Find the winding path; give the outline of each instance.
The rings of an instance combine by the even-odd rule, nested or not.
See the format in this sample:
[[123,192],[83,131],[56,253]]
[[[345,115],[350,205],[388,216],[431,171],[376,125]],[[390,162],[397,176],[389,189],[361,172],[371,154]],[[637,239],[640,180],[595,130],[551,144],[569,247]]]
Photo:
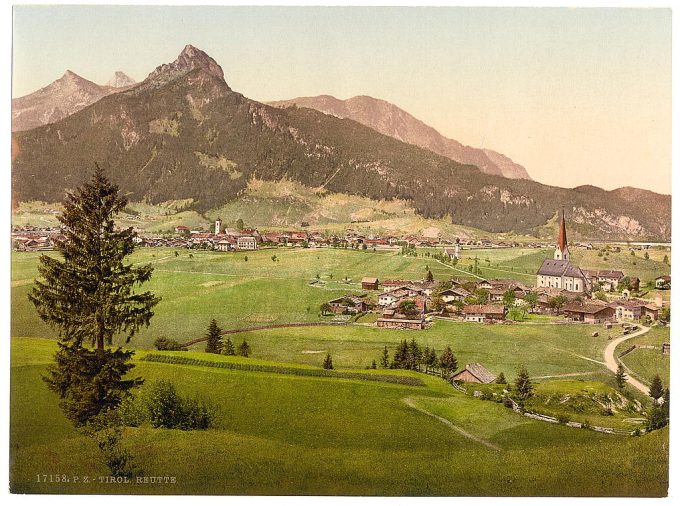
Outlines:
[[[604,354],[605,364],[610,371],[616,373],[618,368],[619,363],[615,356],[615,350],[618,345],[619,344],[627,340],[644,334],[648,332],[651,328],[640,325],[641,330],[635,332],[625,336],[620,337],[611,341],[604,350]],[[628,374],[626,381],[634,387],[646,395],[649,395],[649,387]]]

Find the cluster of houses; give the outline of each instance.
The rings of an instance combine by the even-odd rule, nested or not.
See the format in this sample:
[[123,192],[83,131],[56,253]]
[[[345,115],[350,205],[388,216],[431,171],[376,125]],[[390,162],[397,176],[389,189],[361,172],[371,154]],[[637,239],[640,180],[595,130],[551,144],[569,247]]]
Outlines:
[[48,251],[53,249],[55,240],[65,240],[65,237],[58,226],[44,229],[31,228],[19,229],[12,232],[12,248],[16,251]]

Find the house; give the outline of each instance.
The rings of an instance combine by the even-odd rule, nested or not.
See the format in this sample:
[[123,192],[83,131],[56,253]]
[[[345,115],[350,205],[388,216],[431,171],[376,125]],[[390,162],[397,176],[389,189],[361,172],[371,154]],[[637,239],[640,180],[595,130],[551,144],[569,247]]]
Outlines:
[[329,301],[328,303],[334,314],[355,314],[360,312],[364,312],[369,308],[363,298],[355,296],[345,296]]
[[470,295],[470,292],[461,287],[454,287],[440,292],[440,296],[444,302],[448,304],[454,302],[459,301],[463,301],[466,297]]
[[501,305],[488,304],[486,305],[467,305],[462,308],[462,313],[466,322],[478,322],[482,323],[488,321],[505,320],[506,311],[505,307]]
[[488,384],[494,382],[497,377],[482,365],[478,363],[474,363],[466,365],[464,369],[452,377],[452,381],[459,381],[475,383]]
[[233,242],[225,239],[223,240],[217,241],[214,246],[215,249],[219,251],[229,251],[234,249],[234,247]]
[[370,277],[364,277],[361,281],[362,289],[367,290],[378,290],[379,285],[379,281],[378,278]]
[[257,250],[257,241],[255,237],[251,236],[242,236],[237,238],[237,249],[242,250]]
[[655,285],[656,289],[667,290],[671,288],[671,276],[669,275],[663,275],[665,276],[660,276],[655,279]]
[[572,292],[581,293],[587,291],[587,280],[585,275],[581,269],[569,261],[569,253],[566,232],[566,225],[563,210],[556,248],[554,252],[554,259],[545,259],[537,273],[537,287],[559,288]]
[[615,319],[616,310],[607,303],[597,300],[594,300],[581,303],[575,302],[567,303],[563,308],[563,312],[567,318],[573,321],[578,321],[591,324],[608,322]]
[[635,299],[619,299],[610,303],[610,307],[615,308],[615,316],[617,320],[638,320],[646,314],[645,308],[646,304],[645,302]]
[[612,290],[616,290],[620,281],[625,277],[624,273],[622,271],[614,270],[603,270],[597,272],[597,282],[601,285],[603,289],[607,291]]
[[477,282],[477,288],[479,289],[483,289],[488,290],[492,288],[493,288],[493,284],[488,281],[484,279],[483,279]]
[[424,319],[409,319],[387,318],[381,318],[377,320],[377,326],[381,328],[409,329],[419,330],[424,328]]
[[190,233],[190,228],[182,225],[179,225],[175,227],[175,233],[179,234],[186,235]]

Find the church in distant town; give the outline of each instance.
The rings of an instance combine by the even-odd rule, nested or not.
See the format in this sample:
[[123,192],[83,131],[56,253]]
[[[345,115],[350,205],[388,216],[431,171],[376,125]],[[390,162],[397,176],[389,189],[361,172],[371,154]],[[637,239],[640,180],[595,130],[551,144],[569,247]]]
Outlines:
[[555,288],[565,290],[569,292],[581,293],[587,291],[587,280],[585,275],[581,269],[570,262],[566,231],[566,226],[563,210],[559,231],[557,243],[553,259],[545,259],[537,273],[537,288]]

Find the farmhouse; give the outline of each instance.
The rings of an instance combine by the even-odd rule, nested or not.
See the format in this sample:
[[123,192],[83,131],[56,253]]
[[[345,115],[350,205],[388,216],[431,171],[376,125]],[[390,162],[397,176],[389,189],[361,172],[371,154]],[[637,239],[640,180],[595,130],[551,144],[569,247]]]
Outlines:
[[466,382],[488,384],[493,382],[496,380],[496,376],[479,363],[474,363],[466,365],[464,369],[452,377],[452,381],[461,381]]
[[605,270],[597,272],[597,281],[601,284],[603,289],[606,290],[617,289],[620,281],[625,277],[623,271],[613,270]]
[[573,302],[564,306],[563,311],[566,317],[571,320],[594,324],[595,323],[602,323],[614,320],[616,310],[607,303],[598,300],[594,300],[582,303]]
[[372,277],[365,277],[361,279],[362,289],[367,290],[378,290],[379,286],[379,282],[378,278]]
[[620,299],[610,303],[609,306],[615,309],[615,316],[617,320],[638,320],[641,318],[648,316],[653,320],[658,319],[658,306],[636,299]]
[[354,314],[366,311],[368,308],[364,299],[356,296],[345,296],[329,301],[328,303],[334,314]]
[[448,304],[449,303],[459,301],[463,301],[466,297],[470,295],[470,292],[461,287],[455,287],[450,289],[444,290],[439,293],[443,301]]
[[559,288],[572,292],[581,293],[587,291],[587,284],[586,277],[582,270],[577,266],[570,263],[566,232],[566,227],[563,211],[559,231],[557,245],[554,254],[554,259],[545,259],[537,273],[537,287]]
[[665,276],[660,276],[655,279],[655,288],[663,290],[667,290],[671,288],[671,276],[669,275],[663,275]]
[[504,320],[506,313],[505,306],[489,304],[487,305],[467,305],[462,308],[462,313],[466,322],[481,322],[481,323],[489,321]]

